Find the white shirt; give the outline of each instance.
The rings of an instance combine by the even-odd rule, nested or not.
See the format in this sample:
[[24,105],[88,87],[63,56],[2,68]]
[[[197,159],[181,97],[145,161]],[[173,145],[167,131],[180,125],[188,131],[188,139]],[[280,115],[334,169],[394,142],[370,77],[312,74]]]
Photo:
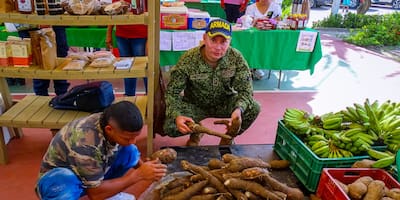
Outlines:
[[258,9],[256,5],[256,3],[249,5],[246,9],[246,10],[245,14],[255,18],[256,19],[261,18],[266,18],[269,12],[273,12],[272,17],[270,18],[275,18],[280,16],[282,15],[282,11],[280,6],[277,3],[273,2],[272,1],[268,9],[265,13],[261,13]]

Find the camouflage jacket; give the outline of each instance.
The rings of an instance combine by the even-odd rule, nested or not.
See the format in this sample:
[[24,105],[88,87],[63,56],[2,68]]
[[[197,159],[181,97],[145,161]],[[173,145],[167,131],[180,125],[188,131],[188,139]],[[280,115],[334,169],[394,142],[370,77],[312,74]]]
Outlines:
[[84,187],[91,188],[100,185],[106,171],[112,163],[113,156],[118,149],[118,145],[113,145],[109,143],[104,136],[99,124],[100,113],[96,113],[84,118],[70,122],[65,126],[54,136],[42,161],[40,172],[40,176],[53,168],[62,167],[70,169],[78,176],[82,182]]
[[[202,108],[212,108],[218,105],[223,105],[228,97],[237,96],[235,106],[246,110],[248,103],[248,99],[252,99],[253,91],[251,73],[247,63],[239,51],[231,47],[229,47],[225,55],[219,60],[216,68],[214,69],[205,62],[201,54],[200,49],[204,46],[200,46],[189,50],[181,57],[176,66],[171,69],[170,76],[170,80],[167,87],[166,98],[166,106],[167,104],[166,115],[169,117],[175,118],[181,114],[180,111],[188,103],[194,104]],[[184,97],[180,94],[184,90]]]

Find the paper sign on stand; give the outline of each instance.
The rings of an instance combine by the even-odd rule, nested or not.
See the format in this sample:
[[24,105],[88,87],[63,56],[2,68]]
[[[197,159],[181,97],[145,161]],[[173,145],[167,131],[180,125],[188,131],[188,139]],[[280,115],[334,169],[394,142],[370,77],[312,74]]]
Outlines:
[[172,32],[165,31],[161,31],[160,34],[160,51],[171,51],[172,49]]
[[312,52],[314,49],[315,44],[318,32],[310,31],[300,31],[299,37],[298,39],[296,51],[299,52]]
[[198,45],[198,44],[196,41],[196,35],[192,31],[190,32],[172,32],[172,37],[173,43],[172,47],[173,51],[185,51],[190,49]]

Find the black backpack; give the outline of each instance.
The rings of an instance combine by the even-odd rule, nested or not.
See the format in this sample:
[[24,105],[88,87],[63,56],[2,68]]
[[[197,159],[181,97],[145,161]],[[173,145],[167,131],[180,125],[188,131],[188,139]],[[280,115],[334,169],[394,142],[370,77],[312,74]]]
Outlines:
[[99,81],[97,82],[92,82],[85,84],[75,86],[62,95],[57,96],[51,99],[49,105],[55,109],[77,110],[81,111],[90,112],[93,112],[91,113],[103,111],[107,107],[112,104],[115,98],[112,85],[109,81]]

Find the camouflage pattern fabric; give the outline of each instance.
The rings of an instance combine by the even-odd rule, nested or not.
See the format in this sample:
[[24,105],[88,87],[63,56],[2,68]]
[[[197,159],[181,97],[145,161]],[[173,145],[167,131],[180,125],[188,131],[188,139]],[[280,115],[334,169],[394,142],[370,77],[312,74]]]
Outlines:
[[171,137],[183,136],[177,129],[175,123],[175,118],[181,115],[191,117],[197,122],[209,117],[230,118],[231,114],[235,108],[240,107],[244,112],[242,115],[242,128],[240,134],[249,127],[259,114],[260,110],[260,106],[253,98],[253,91],[251,73],[247,63],[239,51],[231,47],[229,47],[224,57],[220,59],[216,68],[214,69],[207,64],[202,58],[200,50],[203,46],[200,46],[187,51],[170,71],[170,80],[167,87],[166,98],[166,121],[164,124],[164,131]]
[[70,169],[75,173],[82,182],[84,187],[91,188],[100,185],[106,171],[112,163],[115,154],[118,150],[118,145],[112,145],[105,139],[104,134],[100,127],[99,120],[101,113],[96,113],[81,119],[73,121],[65,126],[54,136],[42,161],[40,172],[40,176],[53,168],[62,167]]

